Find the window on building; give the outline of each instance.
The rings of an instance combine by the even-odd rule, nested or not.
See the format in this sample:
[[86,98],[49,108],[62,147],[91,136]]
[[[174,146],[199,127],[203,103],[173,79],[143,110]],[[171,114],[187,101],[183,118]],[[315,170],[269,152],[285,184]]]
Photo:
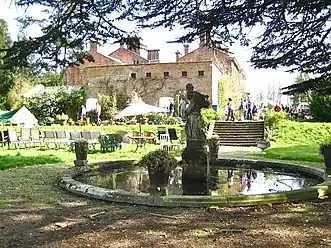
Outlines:
[[198,71],[198,76],[204,76],[204,71]]
[[164,72],[164,77],[166,77],[164,78],[169,77],[169,72]]
[[151,73],[146,73],[146,77],[149,78],[151,78]]
[[187,71],[182,71],[182,77],[187,77]]
[[136,73],[131,73],[131,77],[132,79],[136,79]]

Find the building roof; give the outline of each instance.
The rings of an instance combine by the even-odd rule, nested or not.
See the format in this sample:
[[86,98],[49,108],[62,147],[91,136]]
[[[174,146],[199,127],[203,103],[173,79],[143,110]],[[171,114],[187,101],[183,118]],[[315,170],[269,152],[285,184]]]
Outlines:
[[118,51],[123,50],[127,52],[132,54],[132,55],[140,57],[140,58],[146,62],[148,62],[148,60],[147,59],[143,57],[139,54],[128,49],[124,47],[121,47],[112,52],[108,55],[109,57],[113,58],[112,55],[113,55],[118,52]]
[[[210,48],[217,52],[222,54],[223,56],[224,54],[224,58],[230,61],[234,64],[238,71],[239,72],[245,77],[246,77],[246,75],[244,71],[241,67],[236,58],[230,55],[223,49],[218,48],[213,46],[214,47],[202,46],[201,46],[196,49],[179,58],[178,62],[184,62],[186,57],[188,57],[197,52],[200,50],[207,48]],[[206,59],[209,60],[213,60],[215,59],[211,58]],[[219,64],[215,61],[215,64]]]

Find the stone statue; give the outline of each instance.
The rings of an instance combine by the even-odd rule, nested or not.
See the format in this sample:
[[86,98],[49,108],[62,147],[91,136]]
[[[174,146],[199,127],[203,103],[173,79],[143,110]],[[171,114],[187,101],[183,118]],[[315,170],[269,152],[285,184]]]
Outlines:
[[186,139],[187,141],[194,140],[205,140],[205,135],[202,129],[202,121],[201,110],[202,108],[206,108],[209,106],[208,95],[204,95],[196,91],[194,91],[194,87],[191,83],[186,85],[187,95],[187,100],[189,101],[189,105],[185,111],[186,126],[185,127]]

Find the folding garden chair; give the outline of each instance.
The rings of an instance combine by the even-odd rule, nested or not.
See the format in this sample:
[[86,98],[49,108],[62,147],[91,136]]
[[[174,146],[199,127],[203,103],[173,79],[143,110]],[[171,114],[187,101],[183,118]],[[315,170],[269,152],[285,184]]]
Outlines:
[[38,128],[31,128],[30,131],[30,136],[31,142],[34,146],[35,148],[35,144],[38,143],[39,143],[40,147],[42,143],[42,139],[40,137],[40,132]]
[[22,143],[22,142],[17,135],[16,130],[17,129],[9,129],[7,130],[8,134],[8,148],[10,148],[10,145],[15,145],[15,148],[18,149],[21,147]]
[[180,141],[175,128],[168,128],[168,132],[171,144],[172,144],[172,148],[175,148],[180,149]]
[[31,129],[29,128],[21,128],[21,134],[19,139],[20,139],[22,145],[23,143],[25,148],[26,148],[26,144],[29,144],[31,149],[32,145],[31,136]]
[[56,150],[57,148],[57,143],[56,138],[55,131],[51,130],[45,130],[44,133],[44,142],[48,150],[49,148],[49,144],[54,144]]
[[67,134],[65,130],[57,130],[56,132],[55,130],[56,138],[56,144],[58,144],[57,148],[61,148],[61,144],[63,144],[65,149],[69,146],[71,142],[68,138]]
[[160,134],[159,142],[161,147],[161,149],[165,150],[169,152],[171,149],[171,145],[170,138],[168,134]]

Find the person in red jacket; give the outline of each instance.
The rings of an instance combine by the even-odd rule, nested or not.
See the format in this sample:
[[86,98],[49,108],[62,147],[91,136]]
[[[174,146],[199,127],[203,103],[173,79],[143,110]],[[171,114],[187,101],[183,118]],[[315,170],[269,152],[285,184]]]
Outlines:
[[277,103],[275,107],[274,108],[275,113],[276,112],[280,112],[281,110],[281,108]]

